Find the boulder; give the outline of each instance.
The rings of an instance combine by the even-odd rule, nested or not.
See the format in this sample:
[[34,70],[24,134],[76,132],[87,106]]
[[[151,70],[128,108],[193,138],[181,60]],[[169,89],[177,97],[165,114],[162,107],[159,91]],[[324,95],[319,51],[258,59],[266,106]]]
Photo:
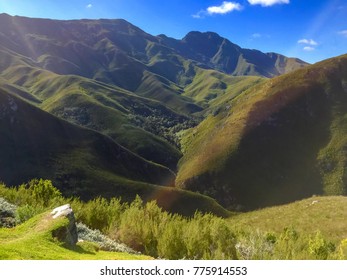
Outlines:
[[54,209],[51,213],[52,219],[56,219],[60,217],[64,217],[68,219],[69,221],[68,225],[59,228],[53,231],[53,237],[54,237],[63,242],[67,247],[75,246],[78,240],[78,237],[75,216],[74,218],[74,213],[69,203],[65,205],[61,206]]

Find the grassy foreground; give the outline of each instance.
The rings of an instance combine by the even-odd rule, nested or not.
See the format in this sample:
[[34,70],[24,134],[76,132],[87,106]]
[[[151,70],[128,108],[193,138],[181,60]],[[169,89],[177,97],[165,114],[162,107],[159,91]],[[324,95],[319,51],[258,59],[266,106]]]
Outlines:
[[[262,260],[300,260],[311,259],[326,260],[347,259],[347,197],[338,196],[326,197],[313,197],[290,204],[263,209],[247,213],[235,213],[227,218],[197,212],[189,217],[166,212],[153,201],[145,203],[138,197],[131,203],[124,203],[116,198],[109,199],[99,198],[86,202],[81,201],[76,198],[64,198],[59,191],[48,180],[33,180],[27,184],[14,188],[8,188],[0,184],[0,197],[4,198],[0,204],[0,220],[5,226],[18,225],[10,229],[0,228],[0,259],[144,259],[148,258],[173,259],[208,259],[212,260],[225,259]],[[54,238],[52,233],[66,225],[67,219],[52,220],[49,216],[51,209],[70,202],[80,229],[80,222],[93,231],[90,239],[79,230],[79,238],[93,242],[83,242],[72,248],[65,248],[62,242]],[[131,250],[114,250],[131,253],[127,254],[102,252],[101,248],[111,248],[106,241],[97,241],[101,233],[113,242],[126,245]],[[147,256],[130,255],[134,252],[141,252]]]
[[150,259],[150,257],[139,255],[134,255],[125,253],[101,251],[96,244],[89,242],[80,242],[73,248],[67,248],[63,246],[62,242],[54,238],[52,234],[54,230],[67,224],[69,219],[65,218],[59,218],[55,220],[52,219],[49,213],[45,212],[34,217],[22,224],[14,228],[0,228],[0,259],[12,259],[10,260],[18,259],[31,260],[29,259],[62,260],[109,260]]

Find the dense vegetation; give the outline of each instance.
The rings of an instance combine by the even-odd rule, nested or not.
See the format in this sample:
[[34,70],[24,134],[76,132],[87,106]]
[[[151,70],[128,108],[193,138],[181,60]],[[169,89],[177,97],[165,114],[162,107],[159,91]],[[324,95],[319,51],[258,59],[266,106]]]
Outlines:
[[[289,223],[293,221],[288,219],[288,224],[283,224],[283,228],[270,231],[261,227],[259,221],[256,228],[240,223],[241,220],[247,222],[247,218],[241,219],[237,216],[227,219],[220,218],[210,214],[197,213],[191,218],[165,212],[153,202],[144,203],[137,197],[131,204],[123,203],[118,199],[114,198],[109,200],[98,198],[85,203],[76,198],[64,198],[56,188],[48,180],[33,180],[27,184],[14,188],[8,188],[3,185],[0,186],[0,196],[12,203],[19,205],[14,215],[16,223],[20,224],[28,220],[32,223],[47,210],[64,203],[70,203],[74,210],[77,221],[86,225],[90,228],[100,230],[100,233],[91,233],[98,236],[101,232],[111,238],[124,243],[135,250],[154,257],[169,259],[347,259],[347,245],[345,235],[335,236],[332,240],[327,232],[323,234],[318,228],[311,231],[305,231],[305,227],[293,228]],[[6,235],[6,230],[0,229],[0,249],[2,243],[6,244],[6,239],[1,239],[1,236]],[[2,201],[0,208],[1,214],[8,205]],[[321,221],[322,217],[315,217],[314,223]],[[102,240],[99,236],[94,240]],[[340,226],[346,227],[346,222]],[[7,255],[2,253],[3,258]]]

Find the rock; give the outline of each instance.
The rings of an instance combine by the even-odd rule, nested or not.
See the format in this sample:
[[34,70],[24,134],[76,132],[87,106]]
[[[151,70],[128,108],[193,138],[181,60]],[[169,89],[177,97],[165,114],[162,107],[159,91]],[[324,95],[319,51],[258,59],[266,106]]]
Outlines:
[[53,210],[51,213],[51,214],[53,217],[53,219],[57,218],[61,216],[67,216],[72,213],[73,215],[73,211],[69,203],[65,205],[61,206],[54,209]]
[[318,200],[313,200],[315,201],[312,201],[311,205],[313,205],[319,202]]
[[52,218],[55,219],[60,217],[64,217],[68,218],[69,222],[69,224],[65,226],[59,228],[53,231],[53,236],[64,243],[67,247],[75,246],[78,240],[78,236],[77,232],[76,221],[74,215],[74,213],[69,203],[65,205],[61,206],[54,209],[51,213]]

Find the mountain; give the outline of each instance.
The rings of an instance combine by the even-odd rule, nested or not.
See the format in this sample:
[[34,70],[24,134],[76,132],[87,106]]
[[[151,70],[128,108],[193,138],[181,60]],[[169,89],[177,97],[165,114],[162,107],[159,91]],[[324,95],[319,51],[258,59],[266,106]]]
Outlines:
[[[197,129],[201,128],[211,119],[218,117],[247,91],[265,83],[269,78],[307,66],[305,62],[273,53],[265,54],[255,50],[245,50],[214,33],[189,32],[181,41],[163,35],[153,36],[124,20],[66,20],[36,19],[0,14],[0,91],[2,119],[0,124],[1,140],[1,155],[0,180],[11,185],[19,184],[37,176],[49,179],[67,195],[78,195],[85,199],[97,196],[122,196],[129,200],[139,193],[147,199],[155,197],[166,209],[190,215],[197,209],[226,216],[227,212],[213,200],[203,195],[172,187],[178,170],[177,184],[182,186],[182,168],[176,165],[185,153],[181,163],[186,162],[190,150],[188,131],[207,118]],[[196,187],[187,187],[195,191]]]
[[[26,97],[30,101],[37,100],[36,105],[45,110],[76,124],[88,127],[107,135],[130,150],[149,160],[166,166],[174,170],[181,155],[175,133],[180,130],[195,126],[199,121],[193,116],[207,108],[212,99],[224,94],[234,86],[229,76],[214,70],[220,70],[237,75],[250,75],[273,76],[307,65],[303,62],[277,55],[242,49],[216,34],[192,32],[181,40],[148,34],[124,20],[77,20],[61,21],[45,19],[36,19],[0,14],[0,82],[3,88]],[[231,57],[240,61],[237,71],[229,67],[221,67],[221,61],[229,61]],[[201,77],[211,77],[213,70],[219,76],[201,88]],[[201,50],[201,42],[206,46],[205,50]],[[248,77],[243,78],[248,82]]]
[[196,127],[186,132],[183,138],[184,155],[179,164],[179,170],[176,180],[176,185],[186,189],[200,192],[215,198],[223,205],[231,208],[249,210],[266,206],[285,203],[314,195],[343,195],[347,194],[345,170],[347,166],[346,155],[347,139],[346,135],[347,91],[347,55],[339,56],[260,83],[241,93],[215,115],[210,115]]
[[177,40],[169,38],[164,35],[159,35],[162,43],[173,48],[186,58],[200,62],[202,67],[209,67],[231,75],[243,76],[247,75],[252,76],[272,77],[287,73],[307,65],[304,61],[296,58],[288,58],[282,55],[274,53],[263,53],[257,50],[244,49],[213,32],[206,32],[204,33],[195,31],[189,33],[181,40]]

